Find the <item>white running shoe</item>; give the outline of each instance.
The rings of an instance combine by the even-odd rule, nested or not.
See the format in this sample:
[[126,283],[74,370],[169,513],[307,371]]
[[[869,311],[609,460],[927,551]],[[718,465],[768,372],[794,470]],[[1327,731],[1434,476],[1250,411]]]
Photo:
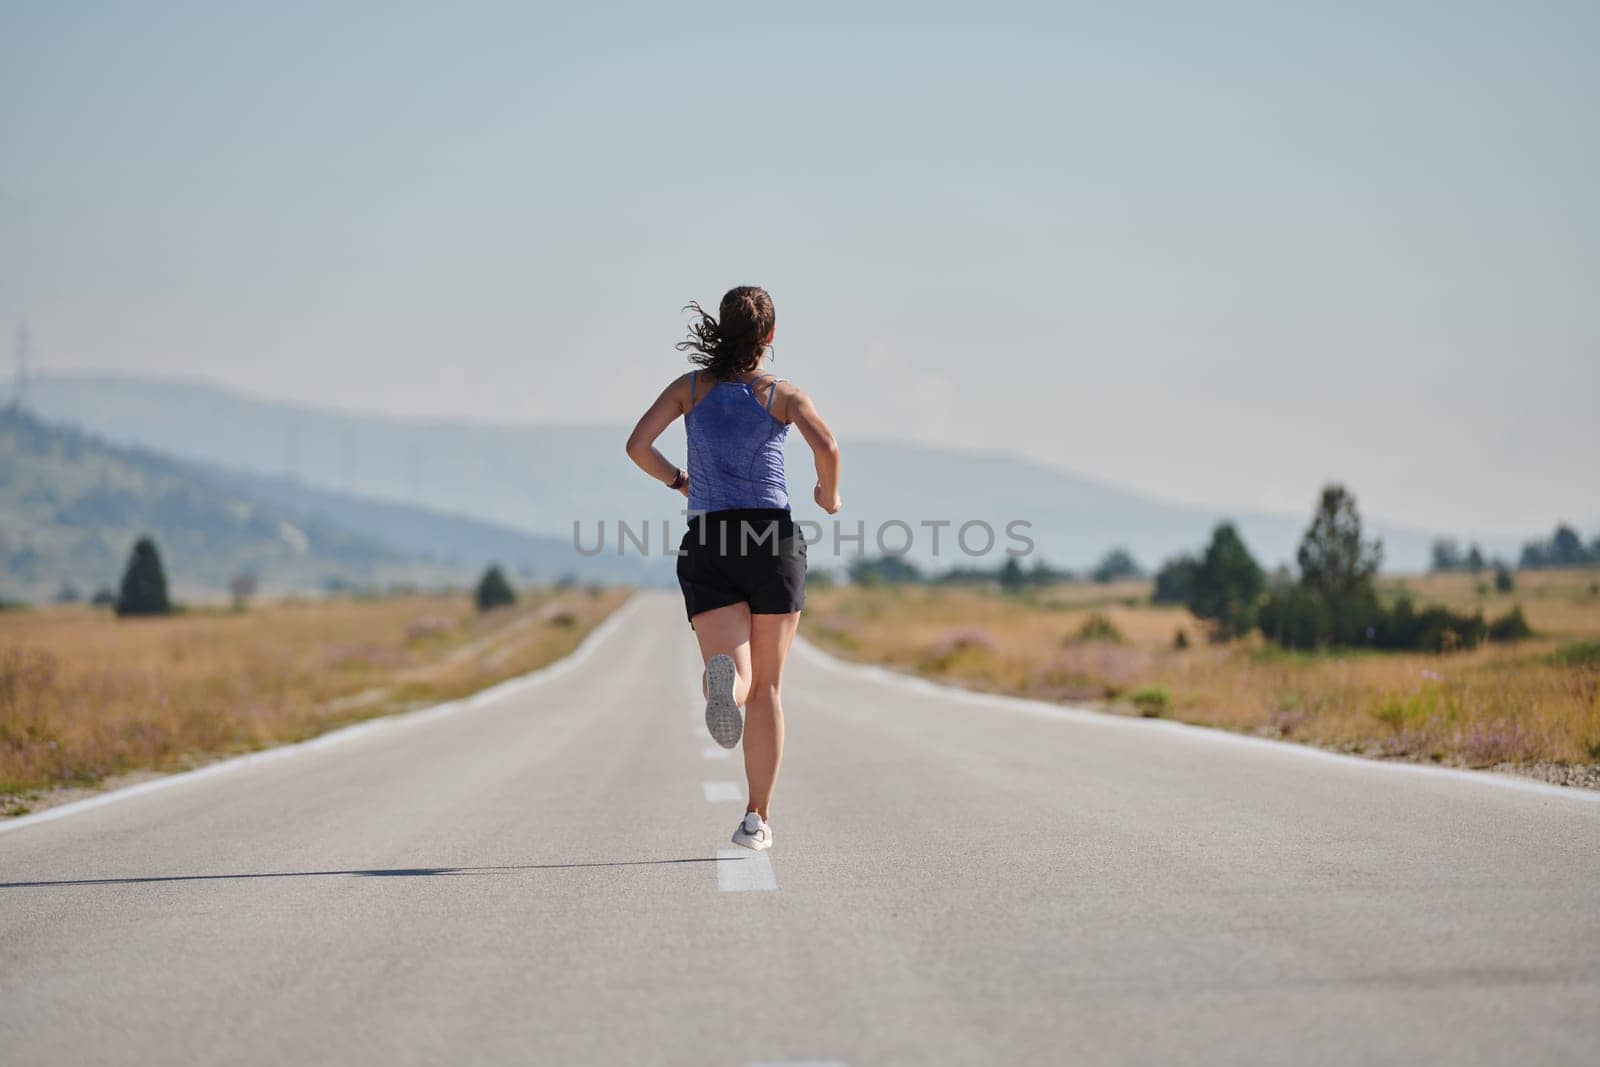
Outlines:
[[734,748],[740,741],[743,727],[742,710],[735,702],[733,694],[737,676],[735,662],[727,654],[718,654],[711,657],[706,666],[707,701],[705,715],[706,725],[713,739],[721,746],[728,749]]
[[770,848],[772,844],[772,832],[769,824],[756,811],[748,812],[732,836],[732,843],[757,851]]

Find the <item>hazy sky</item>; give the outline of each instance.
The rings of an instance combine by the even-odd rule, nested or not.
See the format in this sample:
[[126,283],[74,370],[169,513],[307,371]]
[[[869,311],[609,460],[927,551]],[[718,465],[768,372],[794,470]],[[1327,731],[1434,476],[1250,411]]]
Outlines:
[[1006,450],[1181,502],[1306,513],[1322,480],[1344,478],[1370,514],[1470,535],[1541,532],[1559,518],[1600,525],[1600,63],[1600,5],[1515,2],[1007,5],[661,5],[76,3],[0,1],[0,323],[30,322],[39,370],[98,369],[202,377],[272,396],[365,410],[514,420],[629,423],[682,364],[683,304],[743,283],[767,286],[778,304],[777,371],[807,387],[840,433]]

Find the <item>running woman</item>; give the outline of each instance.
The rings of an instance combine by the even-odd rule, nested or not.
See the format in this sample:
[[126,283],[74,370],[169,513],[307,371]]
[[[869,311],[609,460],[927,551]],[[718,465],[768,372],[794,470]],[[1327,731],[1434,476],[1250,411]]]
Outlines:
[[[638,421],[627,442],[627,453],[644,472],[687,496],[690,520],[679,550],[677,574],[705,666],[706,724],[714,739],[725,748],[735,747],[743,734],[748,793],[747,812],[733,835],[733,843],[759,851],[773,844],[768,812],[782,754],[783,724],[780,695],[782,672],[804,605],[806,546],[791,518],[782,451],[791,424],[797,427],[814,454],[817,478],[812,497],[829,515],[839,512],[839,445],[805,393],[765,370],[776,329],[772,298],[761,287],[741,286],[725,293],[715,318],[696,302],[686,305],[700,317],[677,348],[687,352],[696,369],[673,380]],[[686,418],[688,471],[673,465],[653,443],[680,414]]]

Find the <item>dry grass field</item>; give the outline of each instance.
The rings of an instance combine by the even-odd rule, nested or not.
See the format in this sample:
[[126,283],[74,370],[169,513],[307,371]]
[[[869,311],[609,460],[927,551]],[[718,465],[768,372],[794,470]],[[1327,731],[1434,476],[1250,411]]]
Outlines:
[[144,769],[169,770],[187,767],[211,757],[300,740],[350,722],[458,697],[558,659],[625,599],[625,592],[568,589],[525,592],[517,605],[480,615],[467,596],[419,596],[372,600],[336,599],[264,603],[238,613],[223,609],[199,609],[166,618],[117,619],[108,611],[80,605],[0,613],[0,814],[19,815],[52,787],[92,784],[108,776]]
[[[822,589],[808,596],[808,636],[846,658],[881,663],[953,684],[1053,701],[1092,704],[1111,711],[1157,716],[1314,744],[1365,755],[1479,767],[1518,768],[1555,781],[1593,784],[1600,759],[1600,571],[1520,572],[1513,593],[1498,595],[1468,574],[1438,575],[1386,582],[1385,592],[1407,591],[1417,601],[1497,616],[1519,603],[1537,634],[1532,640],[1448,654],[1352,652],[1288,653],[1268,645],[1257,635],[1224,644],[1209,643],[1202,624],[1182,608],[1150,605],[1148,583],[1067,584],[1017,598],[991,590],[913,586]],[[1181,630],[1189,647],[1175,647]]]

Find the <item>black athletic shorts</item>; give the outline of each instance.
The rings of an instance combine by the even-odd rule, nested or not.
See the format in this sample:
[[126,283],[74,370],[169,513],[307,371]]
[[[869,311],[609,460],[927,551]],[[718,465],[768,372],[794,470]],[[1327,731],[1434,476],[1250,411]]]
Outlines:
[[676,572],[684,595],[687,616],[691,621],[699,613],[742,602],[748,603],[753,614],[787,614],[803,609],[806,566],[806,544],[786,508],[750,508],[713,511],[692,517],[680,546]]

